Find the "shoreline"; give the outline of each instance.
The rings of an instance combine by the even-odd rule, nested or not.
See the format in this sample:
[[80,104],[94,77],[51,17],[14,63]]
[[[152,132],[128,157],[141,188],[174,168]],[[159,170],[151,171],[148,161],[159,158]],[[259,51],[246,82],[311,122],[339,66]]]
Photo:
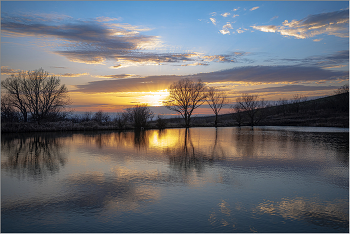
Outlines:
[[[66,132],[89,131],[134,131],[135,129],[130,125],[128,125],[124,128],[119,128],[111,124],[107,125],[101,125],[95,122],[91,121],[83,123],[75,123],[68,121],[62,121],[58,122],[54,122],[38,124],[36,123],[5,123],[1,124],[1,134],[8,133],[23,133],[46,132]],[[349,128],[349,125],[344,125],[341,123],[336,123],[332,122],[322,123],[313,122],[311,125],[309,121],[307,123],[304,121],[299,122],[295,121],[289,123],[285,122],[284,123],[280,122],[274,124],[268,121],[266,124],[258,124],[253,127],[267,127],[269,126],[274,127],[278,126],[285,127],[331,127],[344,129]],[[185,124],[173,123],[168,123],[166,128],[157,128],[155,122],[151,122],[145,130],[161,130],[177,128],[185,128]],[[190,128],[205,128],[210,127],[215,128],[214,123],[203,123],[199,124],[194,121]],[[249,125],[243,125],[239,126],[230,122],[222,122],[224,123],[219,123],[217,127],[252,127]]]

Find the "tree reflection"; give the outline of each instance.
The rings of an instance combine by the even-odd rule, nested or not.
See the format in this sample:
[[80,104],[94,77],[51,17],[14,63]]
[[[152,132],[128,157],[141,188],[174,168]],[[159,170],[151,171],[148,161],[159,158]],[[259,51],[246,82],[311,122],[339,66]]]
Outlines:
[[254,133],[254,128],[247,128],[241,129],[243,128],[236,128],[238,129],[234,129],[234,137],[235,137],[234,141],[236,144],[236,151],[239,156],[247,158],[251,158],[255,156],[256,152],[256,137],[257,137]]
[[12,173],[17,173],[19,177],[30,176],[36,179],[41,178],[47,175],[51,175],[57,173],[62,166],[64,166],[67,160],[62,151],[63,144],[57,136],[48,134],[31,134],[30,138],[23,135],[12,137],[2,137],[1,142],[2,157],[6,157],[8,160],[3,160],[1,164],[2,170],[8,171]]
[[115,146],[123,146],[125,147],[132,146],[137,149],[144,149],[148,148],[149,144],[149,131],[138,131],[129,131],[107,132],[94,132],[93,134],[89,133],[85,133],[81,135],[81,136],[86,144],[95,144],[98,149],[102,149],[106,147]]
[[166,153],[169,157],[170,161],[170,165],[179,169],[182,169],[186,171],[191,169],[194,168],[200,171],[202,168],[202,163],[203,155],[202,155],[196,151],[191,139],[190,134],[191,130],[187,128],[183,129],[184,133],[184,135],[180,135],[179,138],[178,142],[174,148],[168,148],[166,149]]
[[226,159],[226,149],[220,144],[219,135],[219,129],[217,128],[215,128],[215,138],[213,146],[210,149],[208,153],[208,159],[210,163],[217,161],[221,161]]
[[149,145],[149,137],[146,136],[148,135],[147,133],[149,132],[137,130],[135,131],[134,132],[134,144],[135,148],[139,149],[143,148],[144,149],[148,147]]
[[182,130],[178,137],[178,141],[174,147],[168,147],[165,151],[166,155],[168,155],[170,160],[170,165],[174,168],[181,170],[188,171],[194,169],[200,172],[204,169],[204,164],[211,164],[216,161],[220,161],[225,159],[225,151],[221,146],[218,140],[218,128],[216,131],[214,143],[212,147],[209,147],[209,150],[206,151],[204,147],[199,146],[196,148],[192,141],[191,134],[191,129],[180,129]]

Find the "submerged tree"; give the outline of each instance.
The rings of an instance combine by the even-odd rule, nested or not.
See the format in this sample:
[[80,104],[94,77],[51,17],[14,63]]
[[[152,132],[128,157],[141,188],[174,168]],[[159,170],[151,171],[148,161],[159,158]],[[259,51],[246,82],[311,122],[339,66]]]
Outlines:
[[191,115],[192,115],[194,110],[204,103],[207,93],[206,95],[205,89],[206,91],[205,84],[199,79],[197,83],[189,79],[184,79],[173,83],[168,89],[170,94],[168,99],[165,103],[166,108],[180,113],[185,121],[185,125],[188,129],[190,126]]
[[10,96],[13,106],[17,108],[22,113],[24,122],[27,122],[27,113],[30,113],[33,120],[39,122],[45,119],[51,119],[58,115],[62,110],[65,107],[70,103],[69,101],[68,90],[65,85],[61,85],[58,77],[49,74],[42,69],[25,72],[21,72],[8,78],[1,82],[2,87],[7,91]]
[[226,103],[226,99],[227,97],[224,93],[217,90],[213,87],[210,87],[208,91],[206,100],[209,105],[213,111],[215,115],[215,127],[217,127],[219,111],[220,112],[222,108]]

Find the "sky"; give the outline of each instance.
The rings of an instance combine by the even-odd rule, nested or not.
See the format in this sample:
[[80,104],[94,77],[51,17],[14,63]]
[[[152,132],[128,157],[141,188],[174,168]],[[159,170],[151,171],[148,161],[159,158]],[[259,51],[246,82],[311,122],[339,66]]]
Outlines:
[[[206,85],[214,87],[226,94],[229,102],[225,111],[243,93],[255,94],[268,101],[276,101],[282,98],[291,99],[297,94],[313,98],[332,95],[336,89],[349,82],[349,1],[343,1],[153,1],[1,1],[1,80],[5,79],[15,72],[42,69],[53,75],[60,77],[61,83],[68,87],[73,110],[78,112],[93,111],[120,112],[129,107],[139,104],[149,104],[157,114],[171,114],[162,105],[168,94],[168,88],[172,83],[184,78],[196,80],[201,79]],[[195,114],[211,114],[211,109],[204,104]]]

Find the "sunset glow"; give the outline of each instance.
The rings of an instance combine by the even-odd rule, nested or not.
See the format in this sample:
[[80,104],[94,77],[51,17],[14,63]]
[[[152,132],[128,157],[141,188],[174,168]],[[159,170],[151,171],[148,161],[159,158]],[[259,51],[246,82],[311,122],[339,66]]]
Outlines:
[[155,92],[142,93],[142,96],[138,98],[140,101],[140,103],[145,103],[149,105],[150,106],[163,106],[164,103],[163,103],[169,95],[169,93],[166,88],[165,90],[163,90]]
[[[196,80],[201,79],[206,85],[216,87],[228,96],[229,105],[234,103],[237,96],[244,92],[257,94],[266,100],[275,101],[281,98],[291,99],[296,93],[312,98],[331,95],[340,87],[349,82],[349,2],[334,1],[311,2],[217,1],[139,2],[118,1],[100,2],[91,1],[83,2],[68,1],[40,2],[30,2],[3,1],[1,9],[2,13],[1,28],[1,80],[5,79],[11,75],[23,70],[35,70],[41,68],[53,75],[60,77],[62,83],[67,85],[72,103],[71,109],[77,111],[99,111],[118,112],[138,104],[145,104],[156,107],[162,105],[168,94],[167,90],[172,83],[184,78]],[[207,106],[200,106],[195,114],[208,114]]]

